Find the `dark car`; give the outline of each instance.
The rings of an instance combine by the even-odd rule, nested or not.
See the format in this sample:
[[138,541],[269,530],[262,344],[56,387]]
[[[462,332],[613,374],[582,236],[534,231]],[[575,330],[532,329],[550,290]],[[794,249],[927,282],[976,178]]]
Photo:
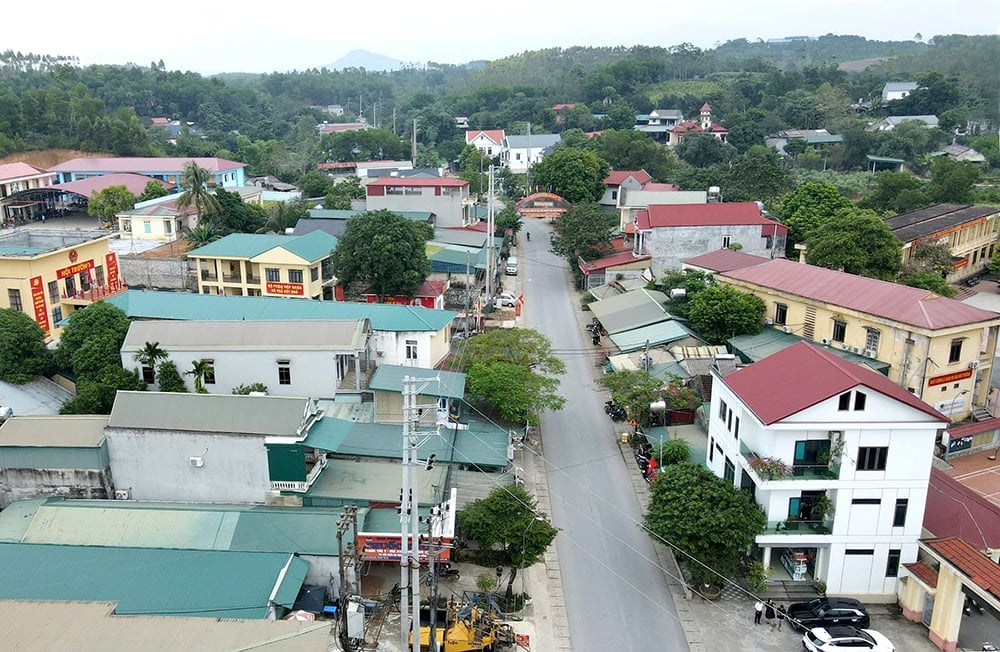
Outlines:
[[852,625],[858,628],[867,628],[870,623],[870,618],[863,604],[858,600],[851,598],[818,598],[808,602],[791,604],[787,610],[788,621],[792,627],[798,631],[803,631],[821,627],[827,627],[835,625]]

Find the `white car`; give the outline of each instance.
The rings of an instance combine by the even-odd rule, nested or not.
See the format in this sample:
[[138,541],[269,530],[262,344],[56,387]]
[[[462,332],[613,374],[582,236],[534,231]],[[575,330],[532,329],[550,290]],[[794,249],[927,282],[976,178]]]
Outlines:
[[504,307],[514,307],[520,302],[517,296],[510,292],[503,292],[495,296],[495,306],[499,308]]
[[807,631],[803,638],[803,648],[811,652],[840,652],[853,651],[894,652],[894,646],[885,636],[875,630],[867,629],[861,629],[848,625],[839,625],[825,628],[815,628]]

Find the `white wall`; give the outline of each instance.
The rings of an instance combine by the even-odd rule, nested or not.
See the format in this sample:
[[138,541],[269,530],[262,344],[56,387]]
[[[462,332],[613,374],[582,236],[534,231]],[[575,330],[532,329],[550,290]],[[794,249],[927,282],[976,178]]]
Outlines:
[[[371,346],[376,364],[384,364],[433,368],[440,360],[434,359],[431,343],[433,333],[427,332],[387,332],[377,331],[373,333]],[[406,341],[417,341],[417,360],[410,360],[406,358]]]
[[[270,485],[264,436],[152,431],[110,428],[105,429],[115,487],[119,490],[130,489],[134,500],[198,502],[263,503]],[[190,457],[201,457],[205,464],[197,469],[190,464]]]
[[[729,236],[730,244],[741,244],[743,253],[765,257],[770,257],[771,249],[767,247],[767,239],[762,236],[762,225],[750,225],[656,228],[642,234],[643,253],[653,256],[652,268],[659,274],[665,269],[680,269],[682,260],[724,248],[725,237]],[[784,247],[783,241],[778,241],[773,247],[775,255],[783,255]]]

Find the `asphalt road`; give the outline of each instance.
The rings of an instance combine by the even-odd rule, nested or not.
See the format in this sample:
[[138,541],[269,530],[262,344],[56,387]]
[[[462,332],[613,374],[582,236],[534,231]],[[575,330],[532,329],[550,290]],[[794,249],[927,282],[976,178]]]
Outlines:
[[564,261],[548,251],[548,225],[529,220],[525,228],[533,234],[530,242],[522,235],[517,251],[521,269],[516,284],[524,296],[524,325],[545,334],[568,369],[559,388],[567,403],[562,411],[542,414],[541,427],[553,524],[560,529],[556,541],[573,652],[651,650],[689,651],[669,589],[648,536],[638,527],[642,514],[615,439],[615,429],[603,410],[605,392],[595,381],[595,349],[577,317],[576,297]]

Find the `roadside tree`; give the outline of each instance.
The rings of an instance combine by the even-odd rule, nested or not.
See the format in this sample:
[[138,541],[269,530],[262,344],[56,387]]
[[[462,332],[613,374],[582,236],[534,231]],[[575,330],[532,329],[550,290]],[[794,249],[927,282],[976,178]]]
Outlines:
[[535,183],[562,197],[573,204],[595,202],[603,195],[605,187],[604,180],[609,172],[609,165],[594,152],[586,149],[567,147],[557,147],[532,168],[532,178]]
[[379,300],[388,295],[401,295],[411,297],[431,271],[425,248],[426,241],[433,235],[431,227],[425,223],[408,220],[386,209],[357,215],[349,220],[345,232],[340,236],[332,257],[334,273],[344,287],[363,283],[365,289],[378,295]]
[[697,294],[689,303],[689,321],[691,328],[710,344],[724,344],[728,339],[737,335],[755,334],[760,332],[766,307],[764,301],[756,296],[736,289],[727,285],[712,285]]
[[501,561],[514,567],[523,569],[537,562],[551,544],[558,532],[539,512],[535,499],[521,486],[513,484],[496,487],[487,497],[471,502],[457,514],[458,527],[465,535],[478,542],[481,550],[499,552],[503,557]]
[[49,353],[44,343],[45,335],[41,327],[25,313],[12,309],[0,309],[0,380],[14,384],[26,383],[45,373],[49,363]]
[[619,219],[616,213],[602,210],[596,203],[591,202],[574,206],[558,220],[554,222],[551,240],[551,250],[567,260],[578,284],[582,281],[582,275],[577,264],[577,258],[581,257],[588,261],[610,253],[612,236],[618,225]]

